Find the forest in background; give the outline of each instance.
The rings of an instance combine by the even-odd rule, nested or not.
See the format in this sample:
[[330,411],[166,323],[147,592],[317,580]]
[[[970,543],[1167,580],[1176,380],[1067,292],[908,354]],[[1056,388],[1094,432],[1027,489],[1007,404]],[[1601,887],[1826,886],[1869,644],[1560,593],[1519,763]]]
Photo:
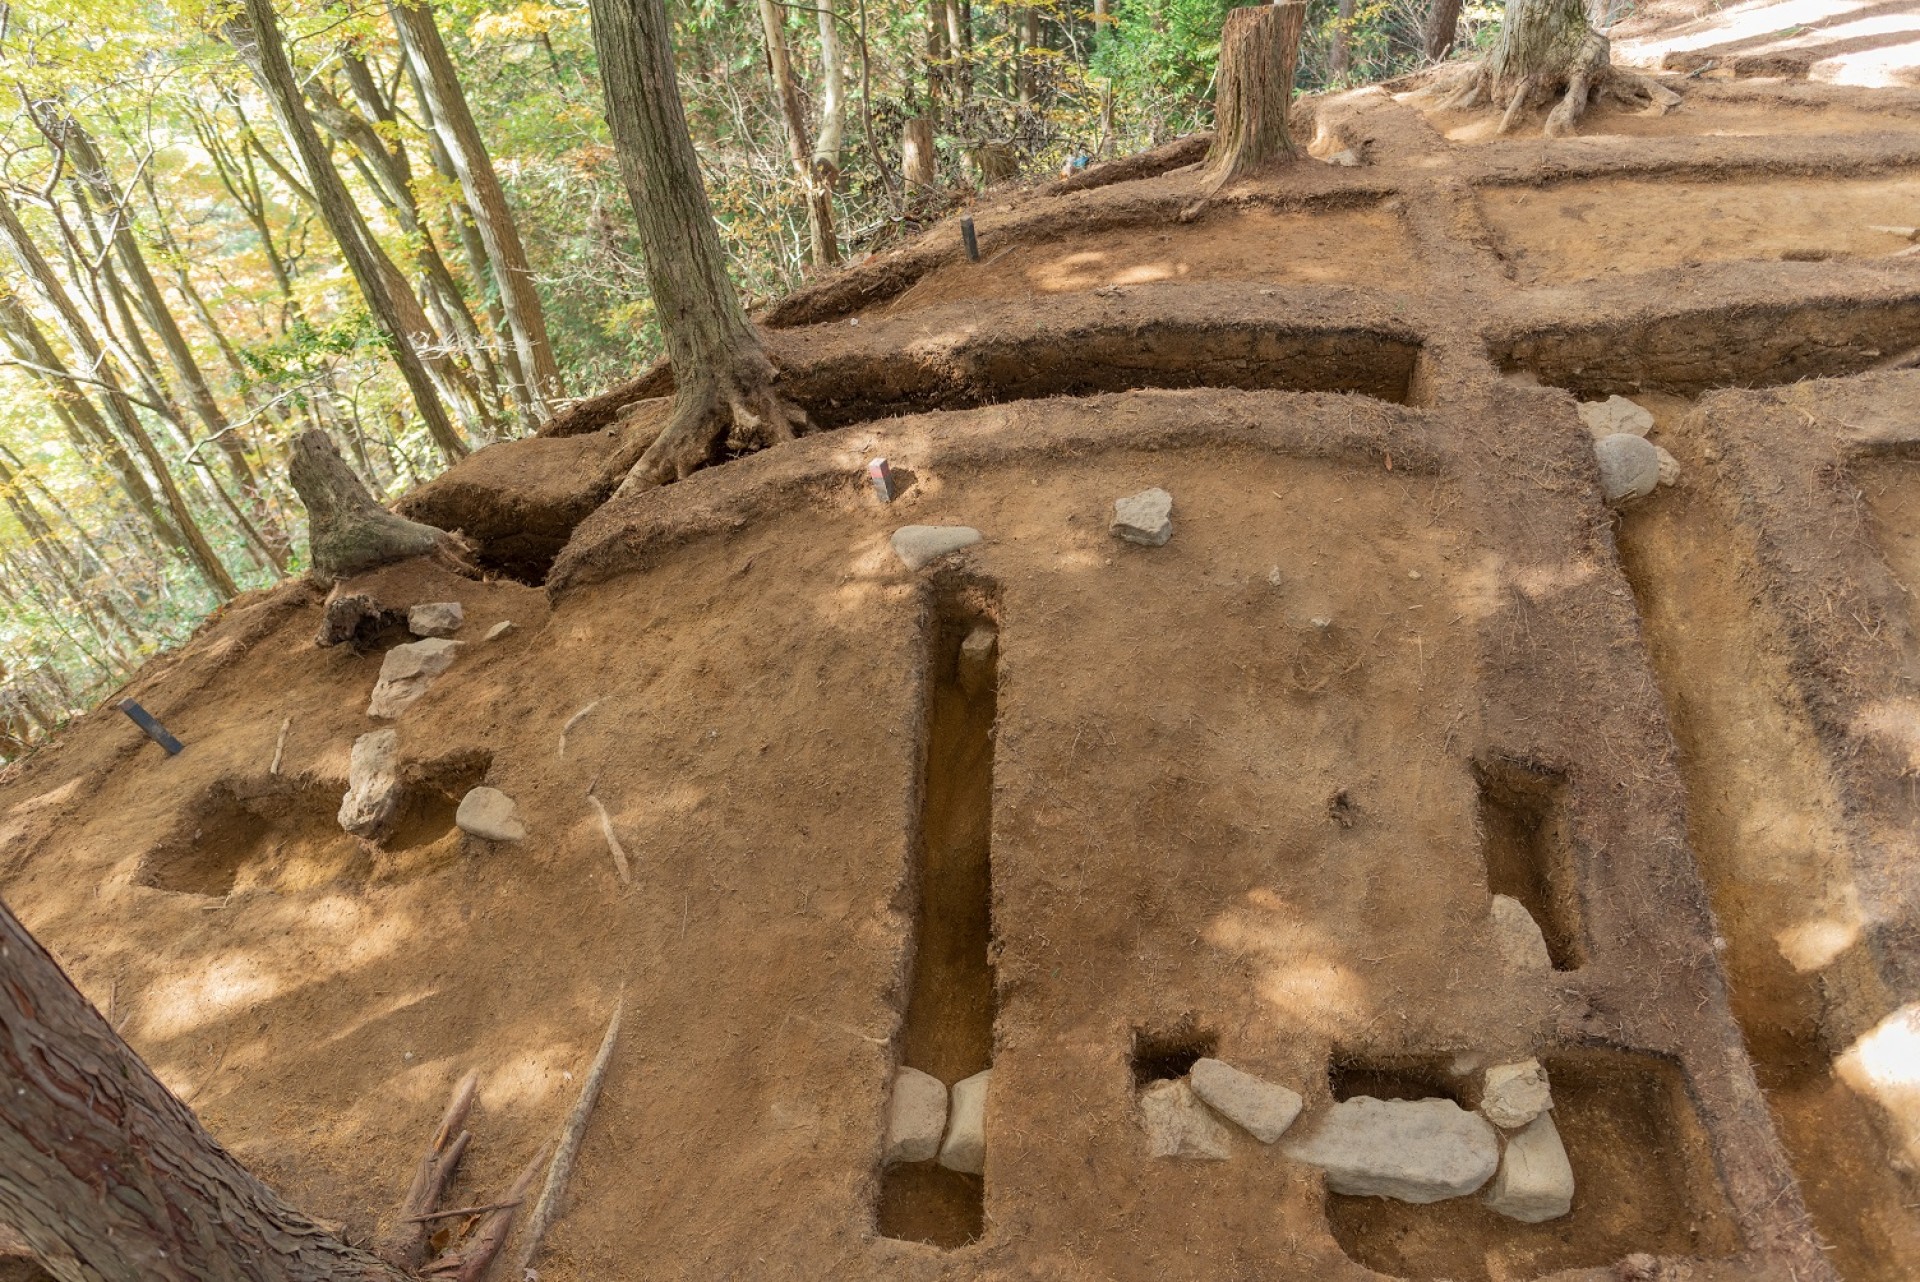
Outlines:
[[[310,116],[417,345],[444,420],[423,414],[324,214],[325,194],[274,117],[233,5],[108,0],[0,4],[0,72],[8,107],[0,150],[0,761],[15,755],[120,684],[147,655],[178,642],[226,598],[303,570],[302,512],[286,480],[287,443],[309,426],[327,429],[376,495],[392,498],[482,444],[531,432],[548,412],[638,371],[661,350],[626,198],[606,125],[586,4],[460,0],[273,5]],[[670,5],[689,122],[735,281],[748,300],[775,298],[835,262],[858,260],[997,183],[1136,151],[1209,124],[1224,0],[912,0],[696,0]],[[1305,92],[1368,82],[1489,42],[1500,10],[1448,0],[1313,0],[1295,83]]]

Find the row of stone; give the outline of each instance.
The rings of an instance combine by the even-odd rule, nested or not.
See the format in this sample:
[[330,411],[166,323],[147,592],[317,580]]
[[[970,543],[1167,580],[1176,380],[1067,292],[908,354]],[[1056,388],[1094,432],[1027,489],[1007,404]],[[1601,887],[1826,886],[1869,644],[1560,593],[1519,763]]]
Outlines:
[[[1172,496],[1164,489],[1153,488],[1115,501],[1109,530],[1117,539],[1145,546],[1164,546],[1172,536]],[[909,525],[901,527],[892,535],[890,542],[893,552],[906,568],[916,571],[943,557],[983,541],[980,531],[970,526]]]
[[932,1075],[908,1066],[897,1070],[888,1107],[884,1162],[889,1165],[936,1160],[942,1166],[961,1173],[980,1174],[984,1173],[986,1101],[992,1070],[985,1070],[954,1083],[951,1088]]
[[[1281,1146],[1288,1158],[1322,1168],[1331,1192],[1356,1196],[1375,1196],[1422,1204],[1466,1196],[1484,1189],[1483,1201],[1497,1213],[1531,1224],[1567,1215],[1575,1192],[1572,1168],[1551,1116],[1552,1100],[1546,1070],[1532,1059],[1485,1070],[1478,1112],[1469,1112],[1451,1099],[1383,1100],[1364,1095],[1333,1104],[1308,1134]],[[1230,1135],[1220,1118],[1233,1123],[1264,1144],[1274,1144],[1288,1131],[1303,1107],[1299,1093],[1205,1057],[1182,1078],[1155,1081],[1142,1092],[1138,1106],[1152,1156],[1224,1160],[1231,1155]]]

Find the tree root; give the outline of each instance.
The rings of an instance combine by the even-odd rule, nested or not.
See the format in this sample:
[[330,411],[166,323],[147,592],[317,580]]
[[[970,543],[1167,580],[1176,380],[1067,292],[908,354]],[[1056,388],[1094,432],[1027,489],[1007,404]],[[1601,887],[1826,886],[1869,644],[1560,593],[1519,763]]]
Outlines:
[[725,450],[744,451],[784,442],[813,429],[804,411],[777,390],[778,372],[759,349],[737,354],[727,367],[680,375],[673,410],[667,422],[628,474],[617,493],[639,492],[684,479],[699,469],[720,460]]
[[1549,138],[1571,137],[1590,103],[1603,98],[1628,108],[1641,108],[1648,115],[1663,115],[1682,103],[1681,96],[1643,73],[1611,65],[1607,38],[1591,30],[1564,67],[1550,73],[1501,80],[1490,59],[1454,64],[1438,69],[1426,83],[1410,95],[1414,100],[1448,111],[1466,111],[1494,104],[1503,108],[1498,133],[1512,133],[1530,113],[1551,101],[1553,105],[1545,119],[1542,133]]
[[531,1267],[543,1246],[545,1235],[559,1215],[567,1184],[589,1120],[600,1093],[619,1033],[624,1007],[624,992],[618,1001],[592,1066],[582,1086],[581,1092],[563,1127],[557,1151],[540,1196],[530,1216],[518,1259],[518,1269],[523,1276],[532,1271]]

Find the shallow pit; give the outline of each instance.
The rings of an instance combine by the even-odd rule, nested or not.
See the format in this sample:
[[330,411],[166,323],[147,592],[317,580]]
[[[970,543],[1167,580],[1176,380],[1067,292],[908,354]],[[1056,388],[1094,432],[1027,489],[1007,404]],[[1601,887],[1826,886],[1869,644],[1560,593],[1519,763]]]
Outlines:
[[[1678,1065],[1656,1056],[1614,1050],[1582,1049],[1541,1055],[1554,1089],[1554,1119],[1574,1169],[1576,1188],[1572,1211],[1559,1219],[1531,1226],[1498,1215],[1473,1195],[1420,1206],[1382,1198],[1327,1195],[1328,1226],[1349,1258],[1380,1273],[1408,1279],[1453,1279],[1457,1282],[1516,1282],[1566,1269],[1612,1265],[1635,1253],[1669,1257],[1718,1257],[1734,1253],[1739,1240],[1706,1136]],[[1403,1088],[1434,1095],[1431,1067],[1393,1065],[1347,1071],[1374,1090]]]
[[1579,179],[1543,187],[1482,187],[1478,199],[1502,257],[1522,284],[1560,283],[1714,262],[1799,260],[1803,261],[1886,256],[1911,248],[1913,241],[1875,226],[1914,226],[1920,206],[1920,175],[1902,173],[1869,177],[1763,177],[1709,180],[1673,175]]
[[1156,1081],[1179,1079],[1186,1076],[1200,1059],[1214,1056],[1217,1050],[1218,1035],[1189,1026],[1168,1030],[1135,1029],[1129,1059],[1133,1084],[1138,1090]]
[[1238,280],[1254,283],[1354,284],[1403,288],[1419,271],[1401,217],[1382,203],[1358,207],[1311,209],[1244,208],[1211,212],[1195,223],[1153,222],[1098,231],[1087,241],[1081,238],[984,247],[981,263],[956,262],[934,269],[891,300],[869,307],[862,315],[878,317],[951,301],[1045,297],[1107,288]]

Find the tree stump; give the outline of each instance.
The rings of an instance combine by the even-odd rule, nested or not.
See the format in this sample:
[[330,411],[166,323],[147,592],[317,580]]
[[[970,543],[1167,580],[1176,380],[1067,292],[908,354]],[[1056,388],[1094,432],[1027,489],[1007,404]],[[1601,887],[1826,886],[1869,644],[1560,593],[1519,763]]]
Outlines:
[[1282,3],[1232,9],[1225,20],[1217,68],[1215,137],[1204,166],[1214,190],[1269,161],[1293,157],[1295,149],[1289,130],[1288,110],[1307,7],[1305,0],[1286,0]]
[[467,568],[463,546],[447,532],[403,518],[381,506],[345,462],[330,437],[320,429],[309,429],[294,441],[288,476],[308,513],[310,559],[314,575],[326,582],[409,557],[434,554],[447,558],[455,568]]

